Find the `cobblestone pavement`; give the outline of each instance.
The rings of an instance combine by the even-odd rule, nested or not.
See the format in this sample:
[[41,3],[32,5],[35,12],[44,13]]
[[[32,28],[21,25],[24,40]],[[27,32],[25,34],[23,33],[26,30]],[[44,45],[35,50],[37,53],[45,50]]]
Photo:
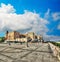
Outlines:
[[49,43],[31,43],[27,44],[30,46],[28,47],[27,48],[25,43],[21,45],[22,44],[16,43],[17,44],[13,43],[11,45],[5,44],[0,44],[0,62],[59,62],[57,58],[53,56],[48,44]]

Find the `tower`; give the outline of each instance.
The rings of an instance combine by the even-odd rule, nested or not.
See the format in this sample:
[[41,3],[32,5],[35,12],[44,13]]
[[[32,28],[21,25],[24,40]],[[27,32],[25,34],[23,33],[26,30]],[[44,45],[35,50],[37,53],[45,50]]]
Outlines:
[[6,31],[6,39],[8,39],[8,33],[10,32]]

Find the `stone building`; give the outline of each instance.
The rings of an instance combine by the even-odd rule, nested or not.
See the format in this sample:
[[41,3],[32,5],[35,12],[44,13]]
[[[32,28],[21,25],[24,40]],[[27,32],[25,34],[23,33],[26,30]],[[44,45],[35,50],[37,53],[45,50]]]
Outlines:
[[10,32],[7,31],[6,33],[5,40],[8,41],[18,41],[22,42],[23,41],[27,41],[26,35],[22,34],[20,34],[20,33],[16,31]]
[[28,32],[27,34],[28,38],[29,36],[33,41],[35,38],[36,37],[34,32]]
[[43,42],[43,37],[41,35],[37,35],[37,37],[38,41]]
[[42,36],[41,35],[37,35],[37,39],[42,40]]
[[10,32],[6,31],[8,32],[6,32],[5,41],[10,41],[14,42],[12,41],[24,42],[30,41],[33,40],[31,41],[38,40],[42,41],[42,36],[38,35],[34,35],[36,34],[33,32],[29,32],[25,34],[22,34],[16,31]]
[[6,35],[5,37],[7,41],[8,40],[14,41],[15,39],[20,37],[20,33],[15,31],[11,32],[8,32],[7,30]]

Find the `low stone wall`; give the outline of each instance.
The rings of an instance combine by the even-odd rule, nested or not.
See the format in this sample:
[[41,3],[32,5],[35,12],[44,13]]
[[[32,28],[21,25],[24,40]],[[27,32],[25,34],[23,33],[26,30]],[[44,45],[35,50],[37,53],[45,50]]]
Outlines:
[[52,51],[54,56],[58,58],[60,61],[60,48],[59,48],[51,43],[49,43],[49,45]]
[[16,38],[17,41],[23,42],[27,42],[27,38]]

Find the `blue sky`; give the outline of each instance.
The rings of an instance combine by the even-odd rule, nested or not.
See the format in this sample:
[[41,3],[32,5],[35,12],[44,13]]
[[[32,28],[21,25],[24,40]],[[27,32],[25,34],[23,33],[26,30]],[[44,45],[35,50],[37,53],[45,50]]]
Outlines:
[[42,12],[46,12],[47,9],[50,8],[52,12],[60,12],[60,7],[59,9],[60,5],[60,0],[0,0],[0,3],[5,3],[6,4],[11,3],[9,4],[13,5],[16,10],[16,13],[21,14],[19,13],[23,13],[25,9],[28,10],[33,11],[34,10],[38,13]]
[[[16,14],[18,16],[18,15],[25,15],[25,14],[28,14],[29,15],[31,13],[32,16],[32,12],[33,14],[36,14],[37,18],[40,17],[40,19],[43,19],[43,21],[42,22],[44,22],[44,25],[43,24],[41,26],[42,27],[41,30],[40,31],[39,30],[38,31],[37,30],[35,31],[36,28],[33,28],[33,27],[28,27],[26,29],[24,28],[24,29],[21,29],[21,26],[20,29],[18,29],[17,31],[22,32],[23,33],[24,32],[25,33],[25,32],[29,32],[29,29],[30,31],[35,31],[37,34],[41,34],[41,31],[43,31],[43,35],[47,35],[50,36],[51,35],[51,36],[60,36],[60,0],[0,0],[0,8],[3,8],[4,5],[6,5],[8,7],[9,7],[8,4],[10,4],[10,6],[13,6],[13,8],[15,11],[12,14]],[[1,29],[1,31],[0,31],[0,36],[4,36],[4,33],[6,32],[6,30],[11,30],[8,28],[5,29],[5,26],[4,29]],[[37,29],[41,29],[39,28],[40,25],[39,25],[39,23],[38,23],[38,28],[37,25],[35,26],[34,27],[37,27]],[[29,22],[26,22],[30,24],[31,22],[30,22],[30,19],[28,19],[29,20]],[[47,20],[48,23],[45,23],[46,21],[44,22],[44,20]],[[44,32],[44,29],[46,28],[45,32]],[[3,6],[2,4],[4,4]],[[37,16],[38,14],[39,16]],[[21,23],[23,23],[22,21]],[[43,25],[44,27],[42,27]],[[27,13],[24,13],[27,12]],[[11,19],[11,20],[13,20]],[[34,22],[35,23],[35,21]],[[14,27],[14,28],[16,28]],[[42,29],[43,28],[43,30]],[[6,9],[6,8],[5,8]],[[2,11],[2,10],[1,10]],[[25,10],[26,10],[26,11]],[[25,11],[25,12],[24,12]],[[11,12],[10,12],[11,13]],[[15,17],[15,16],[14,16]],[[5,17],[4,17],[5,18]],[[26,17],[25,17],[26,18]],[[18,22],[18,21],[17,21]],[[29,22],[30,22],[30,23]],[[46,27],[45,26],[46,26]],[[44,28],[45,27],[45,28]],[[33,28],[33,29],[32,29]]]

